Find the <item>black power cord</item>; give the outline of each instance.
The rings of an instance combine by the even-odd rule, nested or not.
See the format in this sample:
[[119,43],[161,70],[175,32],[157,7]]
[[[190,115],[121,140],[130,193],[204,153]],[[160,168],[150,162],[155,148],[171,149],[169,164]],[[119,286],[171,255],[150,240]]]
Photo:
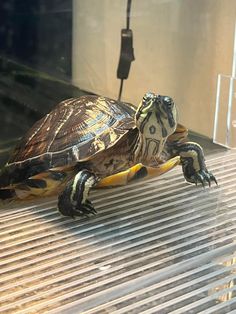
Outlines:
[[129,74],[131,63],[131,62],[135,60],[134,54],[133,43],[133,34],[131,29],[130,28],[130,18],[131,4],[132,0],[127,0],[126,19],[126,28],[121,30],[121,46],[119,62],[117,70],[117,78],[121,80],[118,98],[120,102],[123,88],[123,83],[124,79],[127,79]]

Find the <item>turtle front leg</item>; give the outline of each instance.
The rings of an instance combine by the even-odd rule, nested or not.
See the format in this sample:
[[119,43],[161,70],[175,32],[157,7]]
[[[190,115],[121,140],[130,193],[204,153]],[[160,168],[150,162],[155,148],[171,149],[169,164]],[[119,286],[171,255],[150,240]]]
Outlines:
[[204,187],[207,182],[210,187],[213,180],[217,185],[217,181],[214,175],[210,172],[207,169],[205,162],[204,154],[202,148],[199,144],[192,142],[187,142],[185,143],[177,144],[174,148],[175,154],[179,155],[182,166],[184,176],[187,182],[195,184],[201,183]]
[[97,213],[92,204],[88,199],[89,189],[96,184],[97,180],[96,176],[92,173],[87,170],[82,170],[77,173],[73,179],[68,182],[63,192],[59,195],[58,200],[58,208],[61,214],[72,217],[77,216],[84,216]]

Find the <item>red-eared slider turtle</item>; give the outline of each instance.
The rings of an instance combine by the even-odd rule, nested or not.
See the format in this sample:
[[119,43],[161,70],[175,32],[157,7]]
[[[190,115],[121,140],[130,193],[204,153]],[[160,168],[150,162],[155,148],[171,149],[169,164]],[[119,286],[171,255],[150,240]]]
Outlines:
[[47,195],[55,193],[59,193],[58,204],[59,211],[63,214],[71,216],[88,214],[96,212],[88,198],[90,188],[97,186],[119,185],[124,184],[136,178],[158,175],[169,170],[178,164],[182,165],[183,173],[186,180],[191,183],[209,184],[217,179],[206,169],[202,148],[198,144],[186,141],[187,129],[176,123],[176,107],[171,97],[146,92],[137,110],[128,104],[103,97],[93,96],[83,96],[79,98],[66,100],[60,103],[48,114],[36,123],[26,134],[15,149],[10,159],[1,171],[0,178],[0,198],[26,198],[33,195]]

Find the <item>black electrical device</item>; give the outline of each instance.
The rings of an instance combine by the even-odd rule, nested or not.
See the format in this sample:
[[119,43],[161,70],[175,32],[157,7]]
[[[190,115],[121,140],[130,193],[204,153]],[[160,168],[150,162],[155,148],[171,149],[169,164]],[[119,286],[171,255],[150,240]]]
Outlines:
[[135,60],[134,54],[133,43],[133,34],[131,29],[130,28],[130,16],[131,4],[131,0],[128,0],[127,3],[126,20],[127,18],[126,29],[121,29],[121,45],[120,56],[117,71],[117,78],[121,80],[120,88],[119,93],[118,100],[122,99],[121,98],[122,91],[123,87],[123,80],[128,78],[129,73],[131,64],[131,62]]
[[133,47],[133,37],[132,30],[128,29],[122,29],[121,34],[121,49],[119,62],[117,72],[117,78],[122,79],[127,79],[129,74],[131,63],[131,62],[135,60],[134,56]]

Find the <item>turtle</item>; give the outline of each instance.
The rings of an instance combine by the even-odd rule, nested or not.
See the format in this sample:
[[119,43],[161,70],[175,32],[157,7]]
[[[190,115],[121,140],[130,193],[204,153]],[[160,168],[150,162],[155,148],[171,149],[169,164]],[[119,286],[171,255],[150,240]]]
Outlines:
[[96,210],[89,198],[89,192],[91,188],[124,185],[136,179],[147,178],[159,175],[168,171],[177,165],[182,165],[182,169],[185,180],[192,184],[210,185],[213,181],[217,184],[215,176],[207,170],[203,150],[199,144],[188,141],[188,129],[177,122],[177,112],[176,105],[172,98],[151,92],[146,92],[137,108],[127,102],[117,101],[107,97],[92,95],[87,95],[62,101],[49,113],[34,124],[18,143],[5,166],[0,171],[0,199],[25,199],[37,196],[58,195],[58,209],[62,215],[74,217],[95,214]]

